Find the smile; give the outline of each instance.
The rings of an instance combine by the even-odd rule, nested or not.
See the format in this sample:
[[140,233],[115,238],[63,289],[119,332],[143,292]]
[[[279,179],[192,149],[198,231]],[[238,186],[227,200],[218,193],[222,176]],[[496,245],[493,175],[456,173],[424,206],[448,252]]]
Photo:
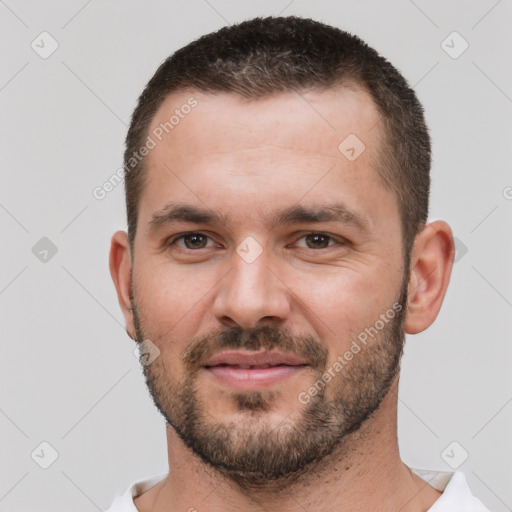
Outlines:
[[240,365],[220,364],[216,366],[206,366],[205,369],[217,380],[228,386],[243,389],[256,389],[269,387],[281,382],[298,373],[308,365],[303,364],[299,365],[290,365],[282,364],[274,366],[268,365]]

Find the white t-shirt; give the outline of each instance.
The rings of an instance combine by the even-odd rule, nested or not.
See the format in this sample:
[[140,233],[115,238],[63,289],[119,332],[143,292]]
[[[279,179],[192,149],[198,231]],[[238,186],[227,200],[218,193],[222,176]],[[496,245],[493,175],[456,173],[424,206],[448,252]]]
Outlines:
[[[409,468],[442,494],[427,512],[491,512],[477,498],[473,496],[467,484],[465,476],[461,471],[449,472],[442,472]],[[157,484],[167,476],[167,472],[132,484],[126,492],[122,495],[117,496],[111,506],[106,512],[138,512],[134,504],[133,498],[138,496],[147,491]]]

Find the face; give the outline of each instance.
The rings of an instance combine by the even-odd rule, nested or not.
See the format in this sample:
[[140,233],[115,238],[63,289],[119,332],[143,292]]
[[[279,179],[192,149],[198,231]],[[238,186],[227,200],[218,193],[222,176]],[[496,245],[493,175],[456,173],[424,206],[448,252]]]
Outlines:
[[[147,157],[148,180],[140,200],[138,226],[132,258],[132,289],[133,325],[138,341],[150,340],[161,353],[151,364],[143,366],[150,393],[167,422],[203,461],[241,485],[256,485],[298,474],[343,446],[343,441],[377,410],[398,369],[404,338],[403,324],[408,277],[404,271],[398,202],[393,192],[386,188],[378,175],[379,117],[371,98],[361,89],[349,87],[300,95],[289,93],[250,102],[232,94],[176,93],[168,97],[154,118],[149,133],[153,133],[193,96],[197,104],[163,135]],[[251,369],[246,360],[222,360],[222,351],[237,355],[284,354],[295,359],[264,369],[261,360]]]

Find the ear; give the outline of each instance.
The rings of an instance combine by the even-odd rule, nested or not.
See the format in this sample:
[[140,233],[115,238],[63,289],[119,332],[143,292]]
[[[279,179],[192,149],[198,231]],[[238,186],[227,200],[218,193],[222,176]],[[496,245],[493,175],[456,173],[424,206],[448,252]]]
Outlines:
[[135,333],[131,300],[130,296],[132,259],[130,249],[127,233],[123,231],[118,231],[112,236],[109,260],[110,273],[117,291],[118,301],[124,316],[126,324],[126,332],[130,338],[135,339]]
[[411,267],[407,304],[407,311],[405,323],[405,332],[409,334],[415,334],[423,331],[433,323],[439,313],[450,279],[455,253],[455,248],[451,229],[445,221],[436,221],[429,224],[416,236],[411,256]]

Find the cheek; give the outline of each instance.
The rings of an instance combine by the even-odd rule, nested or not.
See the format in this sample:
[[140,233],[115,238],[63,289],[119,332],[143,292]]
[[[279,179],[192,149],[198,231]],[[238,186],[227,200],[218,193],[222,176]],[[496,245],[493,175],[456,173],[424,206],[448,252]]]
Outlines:
[[194,330],[199,324],[200,320],[204,315],[204,305],[215,282],[214,278],[203,273],[184,271],[180,268],[169,264],[149,265],[140,268],[137,274],[136,299],[140,314],[148,331],[163,344],[173,338],[182,339],[187,337],[187,328],[190,327],[189,336],[194,336]]
[[399,283],[391,280],[390,272],[373,265],[349,266],[341,266],[325,269],[319,269],[317,273],[314,268],[306,272],[289,271],[286,280],[291,285],[288,285],[297,297],[315,311],[331,318],[356,318],[364,315],[366,311],[371,312],[388,307],[388,302],[394,298],[394,293]]
[[334,359],[349,348],[352,341],[367,328],[373,326],[380,316],[390,309],[398,298],[400,285],[400,276],[391,276],[389,269],[369,265],[358,269],[345,267],[330,268],[328,272],[320,272],[288,273],[286,281],[294,284],[290,286],[297,309],[297,314],[308,318],[314,330],[328,347],[330,353],[329,358]]

